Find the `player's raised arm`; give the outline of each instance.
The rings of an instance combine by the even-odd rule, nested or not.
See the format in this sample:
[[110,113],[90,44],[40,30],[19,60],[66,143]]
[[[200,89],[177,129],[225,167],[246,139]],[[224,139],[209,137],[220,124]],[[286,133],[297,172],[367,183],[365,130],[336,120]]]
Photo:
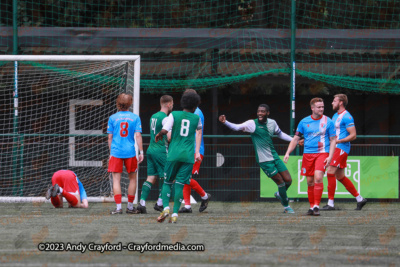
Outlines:
[[255,124],[253,120],[249,120],[241,124],[235,124],[228,121],[226,119],[225,115],[221,115],[219,118],[220,122],[221,122],[229,128],[235,131],[242,131],[252,133],[255,131]]
[[298,141],[299,143],[300,137],[297,135],[295,135],[292,139],[289,145],[286,153],[284,157],[284,162],[287,163],[291,152],[296,148]]
[[226,116],[225,115],[221,115],[219,116],[219,120],[221,123],[225,123],[226,121]]

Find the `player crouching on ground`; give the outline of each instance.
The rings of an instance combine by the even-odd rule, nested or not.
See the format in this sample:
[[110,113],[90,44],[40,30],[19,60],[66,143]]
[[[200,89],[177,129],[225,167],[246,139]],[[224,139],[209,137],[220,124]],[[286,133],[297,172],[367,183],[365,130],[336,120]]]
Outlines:
[[61,170],[54,173],[52,177],[52,186],[48,190],[46,194],[46,199],[51,199],[51,202],[55,208],[63,208],[63,197],[65,197],[70,207],[75,208],[88,208],[88,204],[87,195],[85,190],[82,184],[75,173],[69,170]]

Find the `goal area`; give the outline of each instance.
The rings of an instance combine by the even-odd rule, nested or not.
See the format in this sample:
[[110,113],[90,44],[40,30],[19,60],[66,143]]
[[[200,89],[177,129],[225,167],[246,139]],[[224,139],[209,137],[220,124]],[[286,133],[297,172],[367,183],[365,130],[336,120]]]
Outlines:
[[[0,202],[45,201],[45,194],[50,185],[53,173],[59,170],[72,170],[77,174],[87,193],[89,202],[112,201],[112,177],[107,171],[109,154],[107,139],[107,125],[109,117],[117,112],[116,99],[120,93],[128,93],[134,95],[134,102],[130,110],[139,116],[140,84],[140,55],[118,56],[105,56],[101,55],[91,56],[72,55],[60,56],[38,55],[0,55],[0,88],[2,112],[0,114],[1,127],[0,132],[1,153],[0,178]],[[126,197],[129,178],[124,170],[121,181],[122,195]]]

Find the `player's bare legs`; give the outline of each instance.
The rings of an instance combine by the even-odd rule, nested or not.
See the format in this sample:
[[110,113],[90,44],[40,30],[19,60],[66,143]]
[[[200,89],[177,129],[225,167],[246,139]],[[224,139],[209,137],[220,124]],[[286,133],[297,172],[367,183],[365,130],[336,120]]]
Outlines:
[[[367,203],[367,200],[361,196],[350,179],[349,179],[345,176],[345,172],[344,168],[339,168],[331,166],[329,166],[328,171],[330,167],[331,168],[335,170],[334,174],[336,179],[343,184],[343,185],[347,190],[349,192],[355,197],[357,202],[357,206],[356,210],[361,210],[363,206]],[[333,205],[333,200],[332,203]],[[329,201],[328,204],[329,206]]]
[[314,184],[315,186],[314,180],[314,176],[306,176],[308,189],[307,191],[309,203],[310,204],[310,208],[306,215],[313,215],[314,199]]
[[122,214],[121,201],[122,203],[121,186],[120,182],[121,180],[121,173],[113,172],[112,171],[113,183],[113,187],[114,199],[116,203],[116,209],[113,211],[111,211],[111,214]]
[[324,210],[335,210],[334,205],[334,198],[336,187],[336,182],[335,173],[340,169],[334,166],[328,166],[327,170],[328,190],[328,204],[321,209]]
[[313,205],[314,216],[318,216],[320,215],[319,211],[319,207],[322,196],[323,190],[323,180],[324,172],[319,170],[315,170],[314,177],[314,207]]
[[136,213],[136,209],[134,209],[133,203],[135,196],[137,183],[136,180],[137,172],[132,172],[128,174],[129,182],[127,193],[128,193],[128,200],[126,213]]

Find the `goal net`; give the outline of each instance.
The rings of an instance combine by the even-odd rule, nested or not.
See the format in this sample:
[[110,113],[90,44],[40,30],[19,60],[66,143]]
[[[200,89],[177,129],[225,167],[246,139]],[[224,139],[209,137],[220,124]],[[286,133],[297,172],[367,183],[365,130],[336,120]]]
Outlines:
[[[90,201],[103,201],[112,200],[112,178],[107,171],[109,152],[107,140],[107,128],[108,118],[116,112],[116,99],[119,94],[125,92],[134,95],[134,102],[131,111],[139,115],[139,98],[140,56],[0,56],[0,88],[2,112],[0,114],[0,141],[1,145],[0,186],[0,200],[5,201],[43,200],[46,192],[51,183],[51,177],[56,170],[66,169],[74,171],[84,186]],[[121,180],[122,194],[126,196],[128,178],[125,172]]]

